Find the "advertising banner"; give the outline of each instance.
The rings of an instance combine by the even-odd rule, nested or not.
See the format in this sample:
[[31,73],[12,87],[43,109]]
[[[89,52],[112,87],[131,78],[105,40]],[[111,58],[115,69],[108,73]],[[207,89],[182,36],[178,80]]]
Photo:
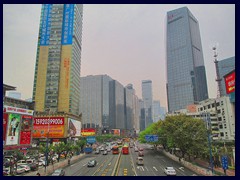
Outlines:
[[226,93],[229,94],[233,92],[235,92],[235,71],[231,73],[224,77],[225,79]]
[[68,137],[82,136],[81,135],[81,122],[70,118],[68,118]]
[[30,116],[24,115],[22,116],[21,125],[20,140],[20,144],[31,144],[31,135],[32,119],[34,117]]
[[33,112],[35,111],[32,110],[20,108],[8,106],[4,106],[5,108],[5,110],[4,111],[8,113],[12,113],[26,115],[33,115]]
[[72,44],[73,29],[74,13],[74,4],[64,4],[64,9],[63,22],[62,39],[62,45],[68,45]]
[[34,118],[33,129],[33,138],[41,138],[45,137],[46,138],[49,131],[49,133],[48,138],[59,138],[64,137],[64,117],[36,117],[38,118]]
[[3,115],[3,139],[4,143],[2,144],[5,144],[6,138],[7,127],[8,121],[8,115],[9,114],[5,113]]
[[84,136],[94,136],[95,134],[95,129],[93,128],[85,128],[81,130],[81,135]]
[[40,38],[41,36],[40,42],[40,46],[45,46],[49,45],[50,34],[51,26],[51,18],[52,4],[43,4],[43,11],[41,19],[42,19],[41,26],[40,30],[41,28],[40,34],[41,32]]
[[20,117],[22,117],[18,114],[8,114],[8,122],[6,140],[6,145],[17,145],[18,143],[19,135]]

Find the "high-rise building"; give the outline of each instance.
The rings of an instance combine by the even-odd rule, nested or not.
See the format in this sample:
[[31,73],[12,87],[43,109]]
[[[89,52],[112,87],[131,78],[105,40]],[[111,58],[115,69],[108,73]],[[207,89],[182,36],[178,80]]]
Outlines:
[[153,103],[152,86],[152,81],[150,80],[143,80],[142,83],[142,97],[144,102],[145,114],[146,119],[145,122],[145,127],[148,127],[152,122],[153,124]]
[[16,91],[9,91],[8,93],[8,97],[14,98],[17,99],[21,99],[21,93]]
[[81,136],[81,115],[79,111],[80,97],[80,69],[81,65],[82,33],[83,9],[83,4],[43,4],[42,6],[38,39],[33,90],[33,101],[35,104],[35,112],[33,127],[33,141],[37,144],[40,138],[58,138],[58,141],[65,142],[72,139],[72,137],[77,137]]
[[218,61],[219,74],[221,79],[222,79],[221,82],[221,87],[223,94],[223,96],[227,96],[225,83],[224,78],[224,76],[230,72],[235,69],[235,56],[233,57],[227,58],[220,61]]
[[168,111],[171,112],[177,110],[186,108],[187,105],[196,103],[203,100],[208,99],[208,95],[206,75],[203,56],[199,25],[198,21],[192,14],[187,7],[183,7],[178,9],[167,12],[167,31],[166,36],[167,72],[167,82],[166,86],[167,90],[168,107]]
[[81,77],[80,92],[80,113],[82,113],[82,123],[84,128],[95,128],[108,129],[109,127],[109,83],[113,79],[106,75],[94,75],[96,76],[89,75],[91,76]]
[[140,120],[139,125],[140,131],[141,131],[145,130],[146,126],[145,128],[145,118],[146,120],[145,114],[144,101],[141,99],[139,99],[139,118]]
[[82,29],[83,9],[83,5],[79,4],[43,4],[42,6],[38,41],[36,61],[33,91],[33,101],[35,101],[35,110],[39,112],[44,112],[49,109],[53,112],[63,112],[73,114],[79,116],[80,84],[80,75],[82,40]]
[[156,122],[160,120],[161,118],[161,110],[160,101],[158,101],[154,100],[153,103],[153,110],[154,114],[153,118],[153,122]]

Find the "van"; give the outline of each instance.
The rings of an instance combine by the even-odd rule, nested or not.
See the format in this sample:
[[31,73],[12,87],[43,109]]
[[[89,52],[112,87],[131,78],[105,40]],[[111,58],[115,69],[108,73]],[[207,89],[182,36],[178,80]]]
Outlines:
[[136,161],[137,159],[136,164],[139,165],[144,165],[144,162],[142,157],[137,157]]

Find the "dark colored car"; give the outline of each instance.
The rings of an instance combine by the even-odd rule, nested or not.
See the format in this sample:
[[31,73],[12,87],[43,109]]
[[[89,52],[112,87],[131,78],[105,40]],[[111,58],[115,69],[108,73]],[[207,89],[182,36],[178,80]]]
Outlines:
[[88,167],[92,167],[96,166],[97,162],[96,160],[90,160],[87,164]]
[[57,171],[56,169],[52,175],[53,176],[65,176],[65,171],[62,169],[57,169]]
[[30,168],[30,170],[34,171],[38,169],[38,164],[36,163],[32,163],[28,164]]

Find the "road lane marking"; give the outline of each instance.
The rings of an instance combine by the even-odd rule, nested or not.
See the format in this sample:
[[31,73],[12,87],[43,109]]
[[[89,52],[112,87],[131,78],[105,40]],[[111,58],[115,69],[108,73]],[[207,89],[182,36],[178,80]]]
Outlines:
[[108,165],[109,167],[111,165],[111,161]]
[[177,168],[175,168],[176,170],[177,171],[181,174],[185,176],[187,175],[185,174]]
[[153,170],[154,168],[157,172],[158,171],[156,167],[153,166]]
[[88,165],[86,164],[88,163],[84,164],[82,165],[84,166]]
[[146,171],[149,171],[147,167],[144,167],[148,170]]
[[179,167],[180,170],[184,172],[184,167]]

